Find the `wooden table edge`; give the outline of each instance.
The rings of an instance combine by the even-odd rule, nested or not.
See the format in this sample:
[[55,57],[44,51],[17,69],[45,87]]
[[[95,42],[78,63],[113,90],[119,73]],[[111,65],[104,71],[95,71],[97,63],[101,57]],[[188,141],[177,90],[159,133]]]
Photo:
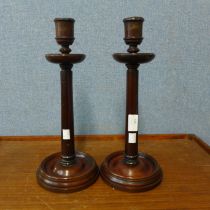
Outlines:
[[[197,135],[193,134],[181,133],[179,134],[140,134],[139,137],[140,140],[165,140],[169,139],[174,140],[181,140],[185,139],[191,140],[195,142],[203,149],[209,154],[210,154],[210,146],[206,143],[200,138]],[[44,141],[48,140],[56,141],[60,140],[60,136],[56,135],[43,135],[41,136],[0,136],[0,141]],[[94,140],[123,140],[124,136],[125,135],[119,134],[104,134],[102,135],[76,135],[75,138],[76,141],[87,140],[87,139]]]

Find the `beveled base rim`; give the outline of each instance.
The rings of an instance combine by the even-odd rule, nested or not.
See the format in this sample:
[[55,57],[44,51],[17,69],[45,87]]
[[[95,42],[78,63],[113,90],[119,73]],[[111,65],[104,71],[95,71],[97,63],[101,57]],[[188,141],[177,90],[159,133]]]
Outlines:
[[[106,157],[102,164],[101,165],[100,170],[100,174],[102,178],[105,182],[106,183],[115,189],[123,191],[132,192],[142,192],[150,190],[154,188],[161,183],[163,176],[162,170],[157,161],[151,156],[147,154],[143,153],[139,153],[139,157],[149,161],[150,165],[154,168],[153,172],[149,175],[146,172],[144,177],[137,177],[133,176],[129,177],[124,177],[120,174],[116,174],[116,171],[120,170],[117,165],[115,165],[115,172],[109,165],[116,164],[114,161],[115,158],[118,157],[123,161],[124,152],[123,151],[119,151],[113,153]],[[132,171],[131,172],[135,170],[135,165],[128,169]]]
[[[37,181],[39,185],[47,190],[54,192],[65,193],[69,193],[79,191],[84,189],[95,183],[99,175],[99,170],[97,165],[94,159],[89,155],[85,153],[81,152],[78,152],[74,155],[76,155],[76,162],[69,166],[63,166],[60,162],[60,153],[55,153],[45,158],[41,163],[36,173]],[[56,172],[62,173],[62,169],[63,171],[67,171],[70,173],[66,176],[60,176],[55,174],[56,170],[58,171]],[[81,169],[79,165],[78,168],[77,165],[80,161],[81,157],[83,160],[82,167]],[[71,173],[71,167],[76,167],[77,167],[76,171],[76,172]],[[59,168],[57,169],[55,164],[59,164]]]

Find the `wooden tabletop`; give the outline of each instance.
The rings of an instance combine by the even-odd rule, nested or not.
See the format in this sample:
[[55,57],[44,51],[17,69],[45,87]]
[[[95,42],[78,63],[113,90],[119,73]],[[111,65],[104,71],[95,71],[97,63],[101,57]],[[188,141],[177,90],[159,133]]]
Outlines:
[[[148,153],[157,159],[163,170],[164,174],[163,182],[156,188],[150,191],[141,193],[128,193],[115,190],[108,186],[99,178],[96,183],[87,189],[80,192],[65,194],[61,194],[49,192],[37,185],[35,173],[38,166],[43,158],[52,153],[59,151],[60,147],[60,143],[57,137],[0,137],[0,210],[17,210],[22,209],[47,210],[83,210],[107,210],[111,209],[120,210],[202,210],[210,210],[210,163],[209,148],[193,135],[151,135],[141,136],[140,145],[139,149],[144,152]],[[82,136],[76,142],[77,149],[91,154],[96,160],[99,165],[106,155],[114,151],[123,149],[123,141],[122,136],[106,136],[100,137],[94,136]]]

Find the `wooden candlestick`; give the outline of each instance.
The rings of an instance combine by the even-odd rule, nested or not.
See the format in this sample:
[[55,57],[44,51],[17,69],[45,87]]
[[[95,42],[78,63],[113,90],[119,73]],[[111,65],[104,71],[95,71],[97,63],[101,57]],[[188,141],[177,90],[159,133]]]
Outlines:
[[128,69],[127,72],[127,87],[126,110],[125,137],[125,151],[121,151],[115,152],[106,157],[102,163],[100,168],[100,172],[103,179],[107,183],[113,187],[120,190],[132,192],[136,192],[149,190],[155,187],[161,182],[162,178],[162,171],[159,165],[155,159],[151,156],[147,154],[138,151],[138,68],[141,63],[149,62],[156,56],[151,53],[137,53],[139,50],[137,45],[141,43],[143,39],[142,34],[142,28],[144,19],[141,17],[131,17],[124,19],[125,33],[125,38],[124,36],[125,43],[129,45],[128,53],[118,53],[112,54],[115,60],[121,63],[125,63]]
[[85,54],[69,54],[72,50],[68,47],[74,42],[74,19],[70,18],[55,18],[56,34],[56,39],[57,43],[61,45],[60,52],[63,54],[47,54],[46,59],[50,62],[55,63],[60,65],[61,69],[60,73],[61,81],[61,153],[56,153],[49,156],[43,160],[37,171],[37,180],[40,185],[48,190],[52,191],[61,192],[72,192],[81,190],[87,187],[95,182],[99,175],[99,171],[95,161],[91,156],[82,152],[75,152],[74,141],[74,129],[73,106],[73,98],[72,75],[72,70],[73,64],[81,62],[85,59]]

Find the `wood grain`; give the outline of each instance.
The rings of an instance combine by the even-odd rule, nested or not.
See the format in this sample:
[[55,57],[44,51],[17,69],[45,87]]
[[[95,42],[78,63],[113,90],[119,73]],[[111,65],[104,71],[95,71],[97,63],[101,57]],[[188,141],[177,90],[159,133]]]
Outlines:
[[[197,138],[194,134],[142,134],[144,135],[139,135],[139,139],[146,140],[151,140],[170,139],[189,139],[191,136],[192,138],[195,136]],[[34,140],[42,140],[40,141],[48,140],[46,141],[53,140],[60,140],[60,136],[56,135],[47,135],[45,136],[0,136],[0,140],[8,141],[13,140],[11,141],[19,140],[17,141]],[[111,135],[107,134],[109,135],[76,135],[75,138],[77,140],[90,140],[88,139],[95,140],[119,140],[119,139],[123,140],[124,136],[125,135],[119,134]]]
[[[0,210],[9,210],[32,209],[36,210],[55,209],[63,210],[67,209],[76,210],[89,209],[93,210],[97,209],[104,210],[113,209],[118,210],[135,210],[139,209],[148,210],[210,210],[210,157],[204,147],[208,149],[207,145],[203,146],[194,136],[181,134],[183,135],[161,135],[141,136],[139,148],[141,151],[149,153],[157,159],[164,171],[164,179],[160,186],[148,192],[133,194],[115,190],[104,184],[101,178],[91,187],[83,191],[70,194],[58,194],[46,191],[39,186],[36,182],[35,172],[41,160],[49,154],[59,151],[60,145],[60,141],[54,141],[57,137],[51,137],[42,141],[31,140],[23,141],[8,139],[1,137],[0,146]],[[86,136],[81,141],[77,139],[75,143],[77,149],[91,154],[96,160],[99,165],[106,155],[117,150],[122,150],[124,146],[121,136],[109,136],[101,138]]]

